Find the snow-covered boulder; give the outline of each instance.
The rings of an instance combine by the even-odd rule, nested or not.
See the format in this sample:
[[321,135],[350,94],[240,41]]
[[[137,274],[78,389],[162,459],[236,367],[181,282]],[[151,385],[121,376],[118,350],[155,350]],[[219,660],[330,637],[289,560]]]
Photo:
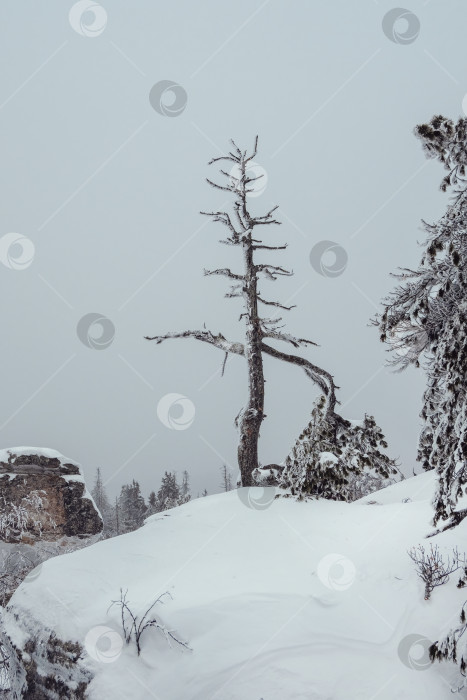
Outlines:
[[55,541],[65,536],[70,537],[88,538],[102,532],[102,519],[86,487],[79,464],[65,457],[55,450],[32,447],[22,447],[0,450],[0,541],[12,543],[19,542],[31,544],[38,540]]

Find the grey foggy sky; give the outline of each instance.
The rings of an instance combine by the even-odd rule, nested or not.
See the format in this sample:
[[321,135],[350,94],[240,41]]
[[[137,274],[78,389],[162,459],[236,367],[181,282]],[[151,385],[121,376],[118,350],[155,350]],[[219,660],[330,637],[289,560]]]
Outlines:
[[[246,368],[242,358],[233,357],[220,379],[221,352],[196,341],[176,340],[157,346],[142,336],[205,326],[232,339],[243,340],[238,300],[224,300],[225,278],[203,278],[202,268],[226,267],[241,271],[241,251],[217,243],[224,230],[200,216],[199,210],[219,207],[225,200],[203,181],[217,172],[206,163],[227,148],[229,138],[250,149],[256,132],[261,137],[256,161],[268,172],[266,191],[251,201],[255,214],[280,204],[281,228],[264,227],[271,242],[289,241],[289,249],[263,256],[264,261],[291,267],[295,276],[262,285],[264,296],[298,304],[285,318],[289,331],[321,344],[300,353],[334,373],[344,416],[354,420],[373,413],[389,440],[391,455],[401,457],[403,472],[411,475],[415,460],[424,377],[421,370],[395,374],[383,366],[388,357],[375,329],[366,324],[394,283],[388,275],[399,266],[416,266],[420,256],[420,218],[432,221],[442,214],[448,198],[437,190],[444,171],[433,161],[426,161],[412,128],[438,112],[457,119],[467,87],[466,5],[458,0],[415,1],[405,6],[420,18],[420,35],[409,45],[394,44],[382,33],[382,18],[395,4],[381,0],[303,1],[169,2],[102,0],[108,24],[97,37],[82,36],[72,28],[67,15],[74,2],[3,0],[0,11],[1,92],[0,96],[1,190],[0,237],[14,231],[33,240],[34,261],[21,271],[0,264],[2,353],[1,447],[28,445],[52,447],[81,462],[89,485],[100,465],[111,496],[134,477],[140,481],[144,494],[158,488],[164,469],[189,470],[193,492],[218,490],[222,460],[236,467],[236,431],[232,423],[245,398]],[[263,463],[282,461],[308,419],[316,389],[299,369],[266,357],[266,415],[259,452]],[[333,240],[348,251],[347,269],[337,278],[321,277],[309,264],[310,249],[321,240]],[[195,404],[195,420],[187,430],[170,430],[157,418],[157,401],[168,393],[181,393]],[[76,337],[79,318],[93,311],[107,316],[115,326],[115,340],[104,350],[90,350]],[[178,117],[162,117],[148,102],[152,85],[170,79],[186,89],[187,107]]]

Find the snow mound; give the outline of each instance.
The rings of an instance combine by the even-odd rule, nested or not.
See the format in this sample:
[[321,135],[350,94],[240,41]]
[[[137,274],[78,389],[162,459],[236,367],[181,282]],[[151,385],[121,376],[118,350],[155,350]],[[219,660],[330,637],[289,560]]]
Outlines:
[[[425,535],[431,531],[433,474],[423,474],[373,494],[380,507],[370,506],[364,501],[349,503],[319,500],[302,502],[276,497],[274,487],[245,489],[202,498],[148,518],[142,529],[45,562],[35,576],[23,583],[12,598],[11,613],[19,614],[20,624],[10,614],[6,626],[22,625],[12,636],[26,640],[30,618],[54,629],[60,639],[78,641],[84,648],[84,662],[94,677],[87,689],[89,700],[114,700],[120,698],[174,700],[441,700],[452,698],[450,687],[457,685],[457,669],[452,665],[427,663],[427,646],[438,638],[445,621],[459,613],[465,594],[457,589],[455,575],[446,586],[435,590],[430,601],[423,600],[423,584],[417,577],[406,550],[415,545],[436,542],[444,553],[467,536],[467,520],[458,527],[424,542]],[[143,633],[141,657],[133,646],[122,643],[119,609],[108,605],[120,596],[120,588],[127,589],[131,609],[140,616],[165,590],[173,595],[153,611],[178,637],[188,642],[193,651],[168,646],[156,628]]]
[[421,501],[430,501],[434,494],[436,483],[436,475],[433,470],[421,474],[411,478],[400,481],[385,488],[359,499],[356,503],[367,503],[371,500],[381,504],[387,504],[400,502]]

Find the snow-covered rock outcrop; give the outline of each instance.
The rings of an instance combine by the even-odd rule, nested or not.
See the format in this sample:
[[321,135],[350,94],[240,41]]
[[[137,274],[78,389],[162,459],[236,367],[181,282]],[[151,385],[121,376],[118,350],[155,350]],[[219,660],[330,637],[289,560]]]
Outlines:
[[23,447],[0,450],[0,540],[7,542],[24,542],[30,544],[38,540],[55,541],[65,536],[84,538],[96,535],[102,531],[102,519],[90,495],[87,491],[79,464],[65,457],[55,450],[32,447]]
[[[26,587],[40,575],[44,560],[67,551],[76,550],[98,539],[102,528],[102,519],[86,486],[79,464],[65,457],[55,450],[31,447],[0,450],[0,605],[5,605],[19,581],[27,574],[23,583]],[[13,608],[7,611],[0,607],[0,697],[32,699],[59,698],[81,699],[91,677],[90,672],[80,668],[81,644],[66,638],[61,640],[55,632],[53,613],[43,622],[35,616],[20,620],[21,614]],[[7,620],[11,620],[7,632],[5,628]]]

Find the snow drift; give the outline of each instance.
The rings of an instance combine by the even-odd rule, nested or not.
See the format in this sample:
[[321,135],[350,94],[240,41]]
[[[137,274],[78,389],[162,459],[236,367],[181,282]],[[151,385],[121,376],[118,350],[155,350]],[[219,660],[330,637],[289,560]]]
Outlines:
[[[93,700],[121,699],[192,700],[391,700],[447,700],[458,683],[457,668],[449,664],[431,664],[427,659],[427,648],[459,612],[466,594],[456,588],[455,575],[426,602],[423,598],[423,584],[417,577],[406,550],[422,541],[431,528],[434,473],[425,473],[353,503],[326,501],[297,502],[291,499],[261,497],[263,489],[252,489],[247,500],[243,489],[196,500],[167,512],[151,516],[141,529],[45,562],[39,572],[23,583],[13,596],[5,622],[13,642],[23,653],[38,628],[54,632],[58,639],[80,645],[81,653],[66,682],[72,690],[86,679],[86,696]],[[154,609],[159,621],[190,645],[192,651],[168,645],[159,630],[149,629],[141,639],[142,652],[138,658],[134,644],[124,644],[118,607],[108,609],[111,601],[119,598],[120,588],[126,589],[132,610],[140,615],[166,590],[173,596]],[[466,538],[466,520],[460,526],[425,542],[436,542],[443,552]],[[52,671],[41,658],[36,654],[37,671],[46,675]]]

